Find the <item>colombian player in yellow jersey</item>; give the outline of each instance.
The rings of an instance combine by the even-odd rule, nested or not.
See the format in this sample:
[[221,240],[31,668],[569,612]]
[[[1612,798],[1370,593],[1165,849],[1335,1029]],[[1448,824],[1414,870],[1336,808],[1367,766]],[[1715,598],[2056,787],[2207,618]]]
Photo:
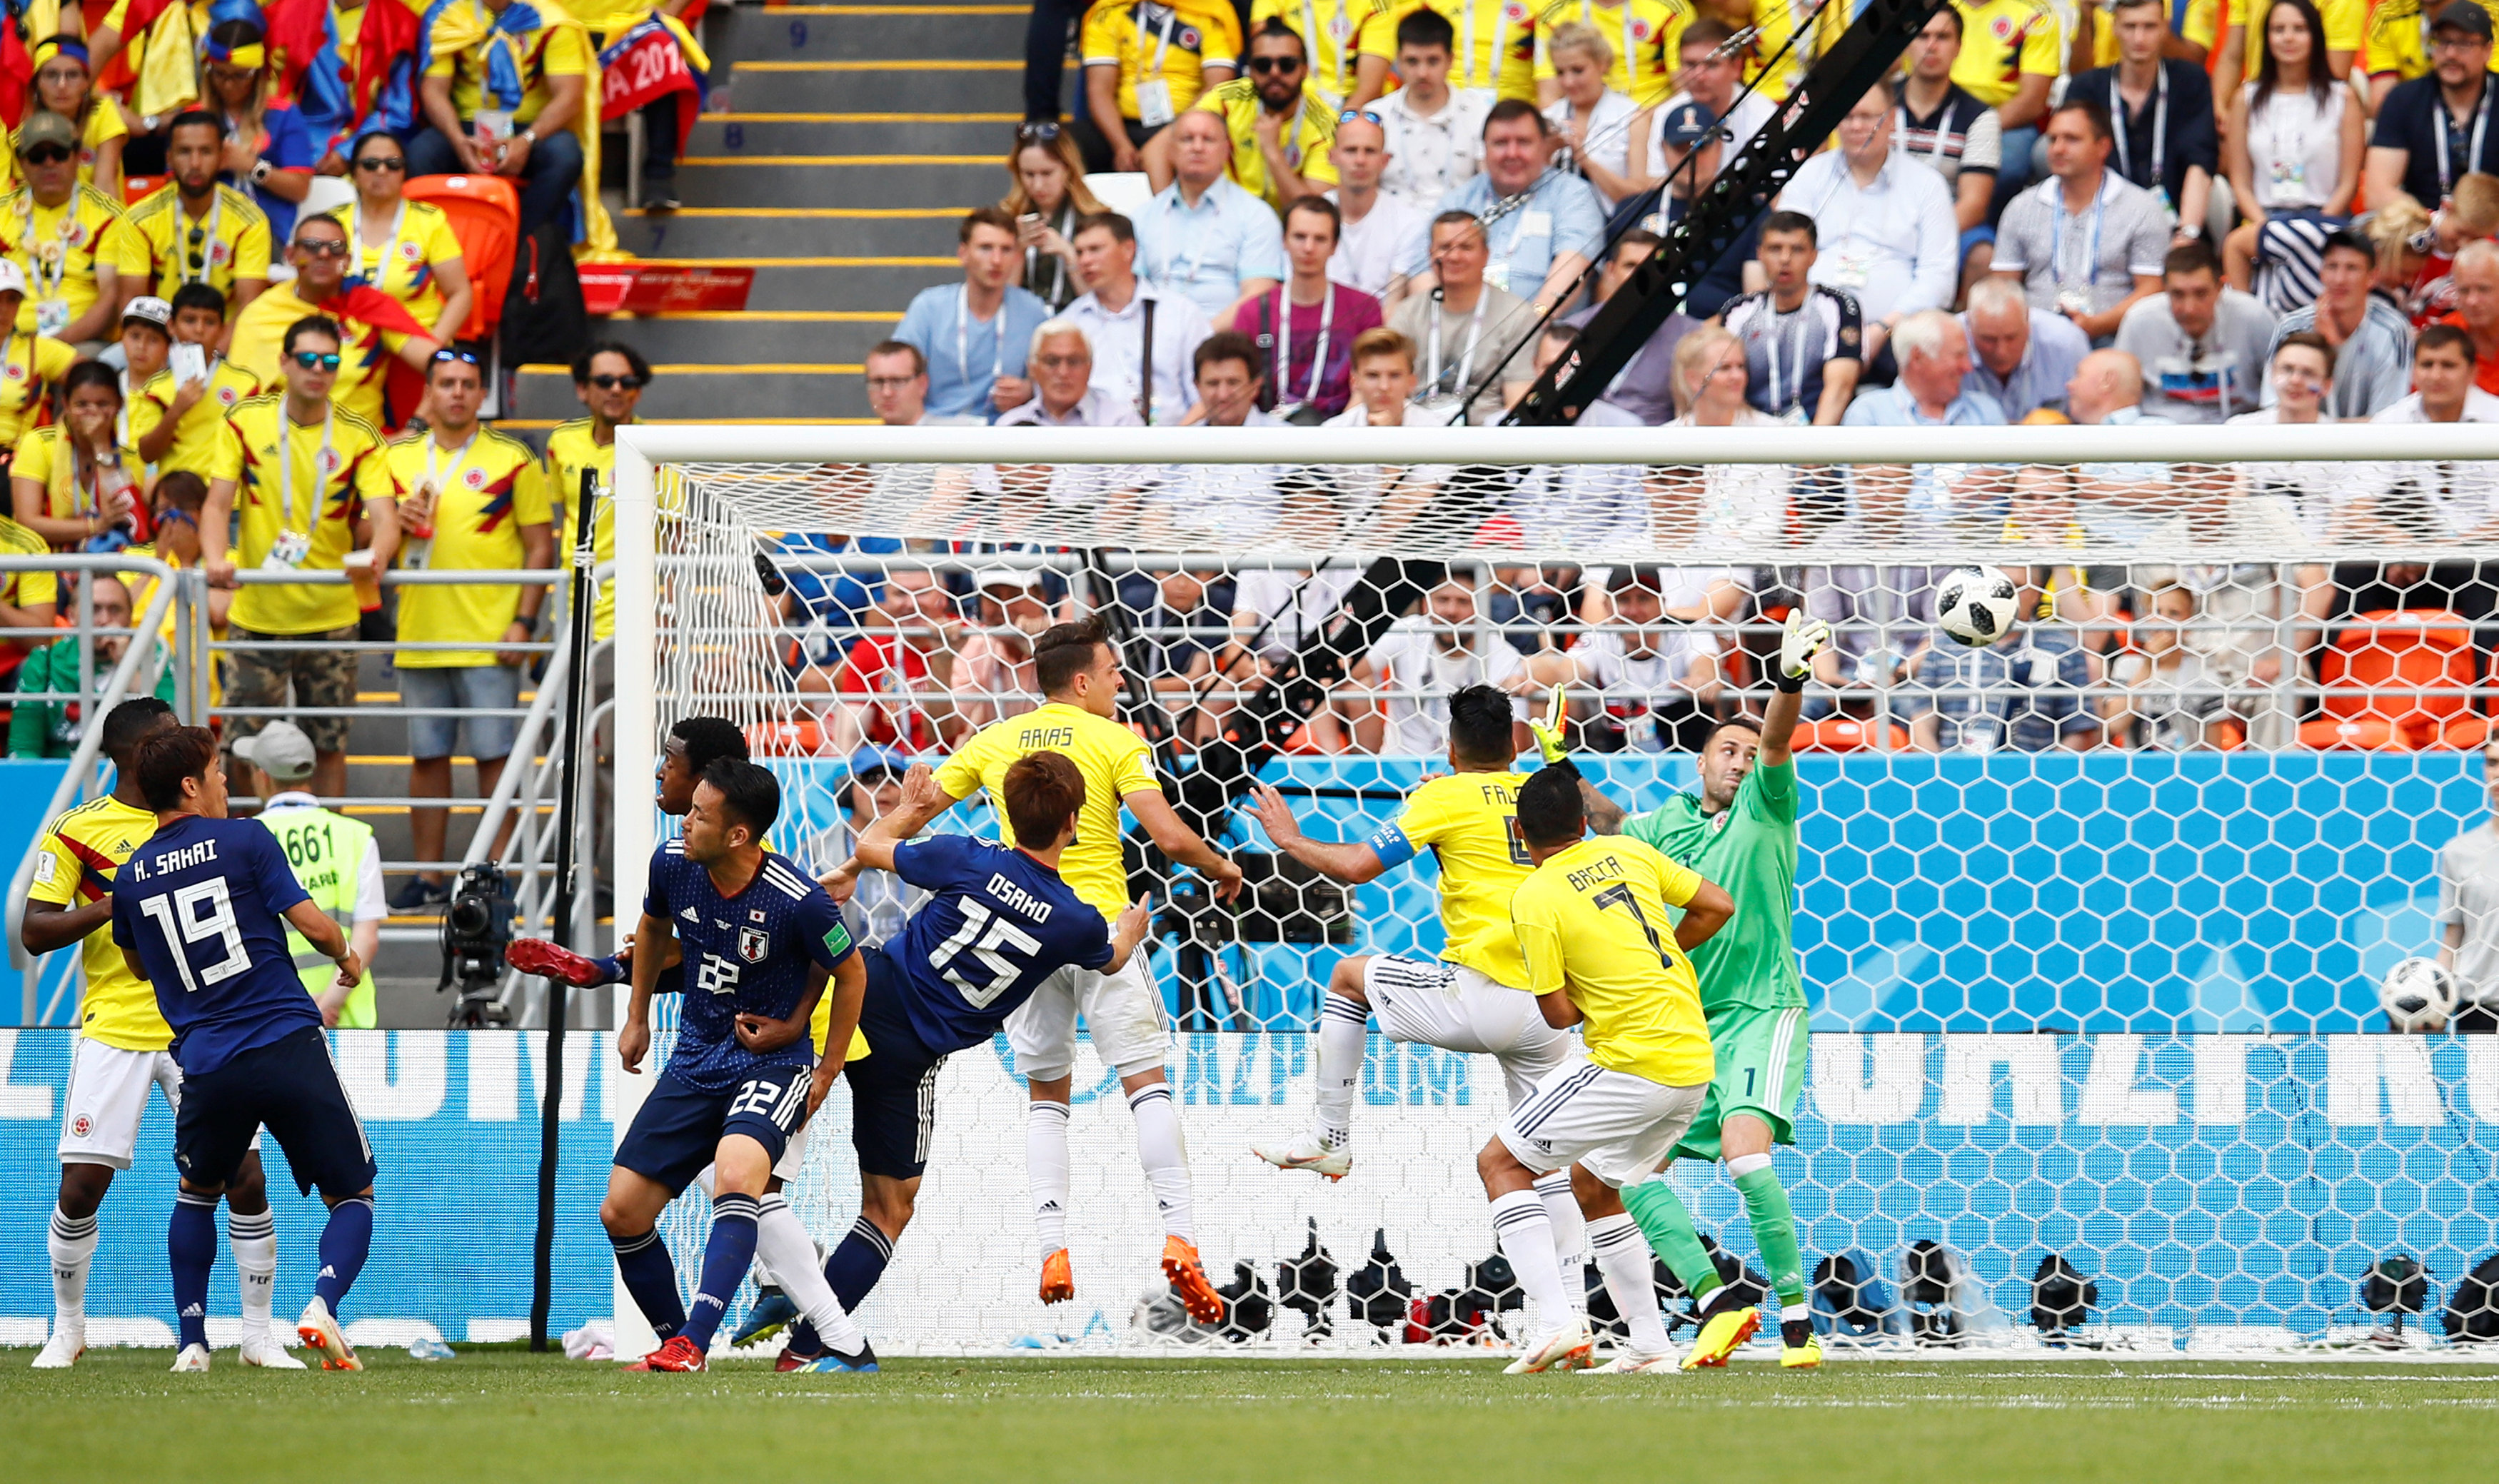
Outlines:
[[[156,817],[141,797],[134,760],[142,742],[178,725],[170,705],[151,696],[121,701],[104,720],[103,749],[115,766],[115,790],[63,814],[40,841],[21,934],[23,948],[34,956],[81,943],[85,984],[58,1150],[62,1174],[48,1244],[55,1303],[54,1328],[33,1365],[40,1370],[74,1366],[85,1346],[84,1299],[88,1271],[98,1240],[97,1210],[117,1171],[129,1169],[151,1084],[162,1089],[169,1107],[178,1107],[182,1075],[171,1052],[172,1036],[151,987],[132,975],[110,931],[112,883],[120,865],[156,831]],[[280,1369],[305,1369],[270,1333],[276,1244],[256,1141],[227,1189],[228,1230],[243,1294],[243,1363]]]
[[[1397,817],[1365,841],[1331,843],[1306,837],[1281,792],[1261,786],[1252,811],[1278,850],[1333,880],[1357,887],[1429,851],[1438,864],[1444,947],[1438,960],[1384,954],[1351,954],[1337,962],[1325,993],[1317,1031],[1315,1106],[1312,1127],[1289,1139],[1252,1145],[1253,1153],[1284,1170],[1311,1170],[1335,1181],[1350,1171],[1350,1110],[1365,1056],[1367,1019],[1376,1012],[1386,1039],[1495,1056],[1501,1070],[1511,1108],[1568,1054],[1569,1038],[1538,1015],[1509,915],[1509,894],[1533,868],[1514,819],[1516,793],[1526,777],[1514,769],[1513,703],[1495,687],[1477,685],[1454,691],[1448,699],[1448,774],[1423,783],[1408,795]],[[1559,1167],[1537,1186],[1546,1203],[1561,1263],[1577,1263],[1583,1238],[1567,1173]]]
[[[1018,1072],[1028,1081],[1027,1161],[1042,1264],[1040,1297],[1046,1305],[1074,1298],[1065,1232],[1070,1184],[1068,1130],[1076,1019],[1081,1011],[1099,1059],[1119,1075],[1136,1124],[1140,1155],[1167,1231],[1161,1266],[1193,1318],[1219,1318],[1223,1306],[1204,1274],[1195,1243],[1191,1181],[1179,1119],[1164,1071],[1170,1044],[1161,994],[1138,954],[1117,971],[1064,970],[1044,984],[1005,1024]],[[1218,900],[1230,901],[1241,890],[1242,871],[1179,819],[1161,790],[1148,743],[1116,721],[1124,680],[1119,652],[1098,616],[1050,628],[1033,644],[1034,680],[1046,702],[1037,710],[996,722],[972,736],[936,772],[942,803],[904,806],[893,839],[908,840],[945,809],[980,790],[998,806],[1007,769],[1030,752],[1058,751],[1075,761],[1086,778],[1086,800],[1057,869],[1077,896],[1114,921],[1129,904],[1120,816],[1123,805],[1164,855],[1208,877]],[[825,879],[837,900],[846,900],[860,868],[854,857]],[[1001,843],[1016,845],[1002,808],[997,808]]]
[[1566,760],[1542,769],[1518,790],[1516,826],[1535,869],[1513,893],[1510,912],[1531,992],[1548,1025],[1583,1025],[1584,1046],[1514,1107],[1477,1157],[1497,1234],[1536,1315],[1509,1374],[1586,1366],[1594,1339],[1553,1255],[1549,1217],[1534,1187],[1538,1176],[1569,1169],[1606,1287],[1630,1329],[1629,1345],[1606,1369],[1620,1372],[1668,1371],[1676,1366],[1655,1299],[1648,1253],[1620,1192],[1644,1180],[1670,1154],[1704,1102],[1714,1063],[1690,952],[1718,931],[1736,911],[1727,892],[1650,847],[1626,837],[1590,837],[1578,771]]

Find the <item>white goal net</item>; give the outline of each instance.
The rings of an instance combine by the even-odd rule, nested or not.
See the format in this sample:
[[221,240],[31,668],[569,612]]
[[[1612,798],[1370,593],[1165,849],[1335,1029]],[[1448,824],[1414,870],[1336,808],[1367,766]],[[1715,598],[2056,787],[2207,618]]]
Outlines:
[[[1049,623],[1100,613],[1123,650],[1127,723],[1153,743],[1167,791],[1250,875],[1240,910],[1212,906],[1192,874],[1137,850],[1133,878],[1159,909],[1150,961],[1176,1029],[1172,1058],[1209,1274],[1244,1297],[1224,1332],[1187,1326],[1155,1298],[1160,1232],[1116,1078],[1079,1052],[1071,1240],[1079,1301],[1044,1309],[1023,1168],[1024,1094],[1003,1039],[948,1062],[919,1212],[861,1318],[879,1347],[906,1352],[1171,1346],[1261,1353],[1496,1342],[1508,1328],[1475,1156],[1505,1109],[1490,1060],[1374,1037],[1354,1115],[1356,1169],[1341,1185],[1269,1168],[1248,1145],[1308,1123],[1314,1017],[1332,964],[1348,953],[1437,954],[1443,939],[1427,858],[1349,888],[1279,858],[1237,802],[1252,778],[1282,789],[1314,839],[1366,839],[1444,758],[1446,694],[1475,682],[1513,691],[1522,719],[1562,685],[1581,768],[1636,811],[1693,786],[1693,748],[1714,721],[1762,712],[1787,614],[1825,618],[1836,636],[1806,691],[1795,940],[1810,1003],[1810,1071],[1778,1169],[1795,1208],[1826,1341],[1877,1350],[2092,1344],[2210,1352],[2445,1340],[2499,1325],[2469,1275],[2499,1244],[2499,1037],[2472,1037],[2499,1009],[2483,764],[2499,613],[2499,433],[2479,426],[2198,428],[1464,430],[626,429],[618,458],[618,778],[645,778],[665,727],[687,714],[730,716],[786,785],[775,848],[819,866],[840,859],[892,770],[1034,705],[1029,642]],[[793,1202],[829,1243],[858,1211],[845,1096],[821,1115]],[[2004,572],[2015,623],[1992,644],[1955,640],[1934,595],[1961,565]],[[1720,1170],[1682,1162],[1668,1176],[1731,1264],[1760,1265],[1741,1201]],[[2456,1004],[2388,1016],[2381,981],[2454,936]],[[636,902],[658,817],[629,806],[618,822],[618,902]],[[870,942],[893,932],[906,904],[869,891],[852,909]],[[2087,1307],[2055,1299],[2032,1310],[2056,1259],[2093,1284]],[[669,1218],[682,1271],[693,1269],[705,1217],[686,1202]],[[977,799],[935,827],[994,833]]]

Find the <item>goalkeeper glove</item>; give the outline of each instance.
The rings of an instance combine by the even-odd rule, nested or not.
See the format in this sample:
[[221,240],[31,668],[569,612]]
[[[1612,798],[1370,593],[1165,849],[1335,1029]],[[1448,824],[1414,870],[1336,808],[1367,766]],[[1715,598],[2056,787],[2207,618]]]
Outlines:
[[1543,766],[1567,766],[1576,775],[1575,765],[1570,762],[1566,727],[1567,685],[1558,683],[1552,688],[1544,716],[1542,721],[1531,719],[1527,724],[1537,742]]
[[1805,617],[1801,610],[1791,610],[1784,627],[1774,683],[1779,691],[1789,694],[1800,694],[1811,670],[1811,661],[1831,646],[1831,629],[1827,621]]

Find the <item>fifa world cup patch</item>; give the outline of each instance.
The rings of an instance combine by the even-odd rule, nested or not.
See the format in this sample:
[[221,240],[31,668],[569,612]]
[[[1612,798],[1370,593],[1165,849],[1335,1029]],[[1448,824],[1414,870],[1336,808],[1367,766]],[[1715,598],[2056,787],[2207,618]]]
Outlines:
[[845,924],[837,923],[824,935],[823,941],[828,952],[837,956],[850,952],[854,942]]

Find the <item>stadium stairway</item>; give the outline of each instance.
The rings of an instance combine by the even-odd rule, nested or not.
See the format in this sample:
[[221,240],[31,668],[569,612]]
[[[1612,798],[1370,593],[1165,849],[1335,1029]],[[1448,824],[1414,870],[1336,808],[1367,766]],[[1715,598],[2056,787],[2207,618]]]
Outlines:
[[[696,124],[677,178],[684,209],[672,213],[625,212],[617,191],[607,193],[623,247],[645,260],[747,266],[757,271],[747,308],[736,311],[595,321],[594,332],[633,342],[657,369],[640,409],[646,421],[821,422],[868,420],[860,363],[921,288],[956,277],[955,224],[962,211],[1005,193],[1004,160],[1020,110],[1024,4],[892,3],[714,7],[704,36],[714,65],[710,109]],[[408,759],[394,673],[375,656],[362,664],[359,716],[350,729],[349,793],[369,797],[406,794]],[[440,957],[430,944],[385,944],[376,977],[384,1026],[438,1026],[449,997],[435,994]],[[556,423],[580,415],[567,367],[520,368],[515,403],[500,426],[538,442]],[[384,860],[412,858],[406,810],[395,805],[349,806],[374,827]],[[478,816],[473,771],[465,756],[455,762],[452,854],[460,853]],[[438,916],[394,916],[393,927],[432,927]]]

